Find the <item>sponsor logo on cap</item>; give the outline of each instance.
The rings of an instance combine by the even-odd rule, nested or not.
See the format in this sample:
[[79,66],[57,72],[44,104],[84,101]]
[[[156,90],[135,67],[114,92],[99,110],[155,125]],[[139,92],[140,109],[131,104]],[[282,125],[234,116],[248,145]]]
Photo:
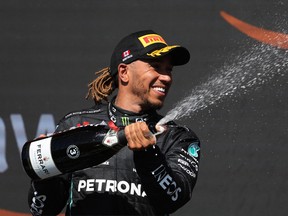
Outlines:
[[131,51],[129,50],[127,50],[123,52],[122,55],[122,60],[123,62],[132,57],[134,56],[132,54],[131,56]]
[[147,53],[148,56],[155,57],[161,56],[163,54],[168,52],[172,49],[173,49],[180,46],[176,45],[173,45],[175,46],[168,46],[158,50],[156,50],[150,53]]
[[122,57],[124,58],[130,55],[131,51],[130,53],[130,50],[127,50],[122,53]]
[[167,44],[163,38],[159,35],[155,34],[147,34],[149,35],[145,35],[138,38],[141,43],[144,46],[142,47],[146,47],[153,44],[157,43],[161,43],[167,45]]

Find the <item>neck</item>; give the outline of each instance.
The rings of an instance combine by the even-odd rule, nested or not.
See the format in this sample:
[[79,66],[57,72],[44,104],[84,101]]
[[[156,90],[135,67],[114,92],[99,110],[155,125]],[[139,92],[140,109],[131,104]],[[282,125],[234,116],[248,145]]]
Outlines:
[[148,122],[156,124],[160,119],[158,114],[154,111],[145,113],[136,113],[131,110],[124,107],[119,107],[119,105],[116,105],[116,99],[115,97],[108,105],[108,114],[111,121],[112,121],[119,127],[127,126],[129,124],[140,121]]
[[140,104],[132,98],[128,96],[129,95],[123,96],[118,94],[115,100],[115,102],[114,104],[118,107],[125,110],[136,113],[142,113],[144,111]]

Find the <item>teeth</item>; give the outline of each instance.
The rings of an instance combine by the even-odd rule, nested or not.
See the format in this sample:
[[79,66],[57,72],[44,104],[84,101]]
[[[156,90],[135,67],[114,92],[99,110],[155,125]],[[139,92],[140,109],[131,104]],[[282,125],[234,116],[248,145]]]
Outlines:
[[155,90],[165,93],[165,89],[160,87],[154,87]]

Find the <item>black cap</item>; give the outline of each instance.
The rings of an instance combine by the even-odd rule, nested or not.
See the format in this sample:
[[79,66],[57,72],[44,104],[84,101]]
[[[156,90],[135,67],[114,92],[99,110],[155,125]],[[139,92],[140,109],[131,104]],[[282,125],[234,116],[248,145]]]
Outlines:
[[158,34],[151,30],[145,30],[143,31],[135,32],[123,38],[118,44],[115,48],[113,53],[111,57],[110,68],[110,73],[112,77],[116,76],[118,72],[118,64],[123,63],[128,64],[136,60],[155,59],[164,56],[168,54],[171,56],[173,66],[183,65],[187,63],[190,59],[190,55],[189,51],[185,48],[178,45],[168,45],[162,37]]

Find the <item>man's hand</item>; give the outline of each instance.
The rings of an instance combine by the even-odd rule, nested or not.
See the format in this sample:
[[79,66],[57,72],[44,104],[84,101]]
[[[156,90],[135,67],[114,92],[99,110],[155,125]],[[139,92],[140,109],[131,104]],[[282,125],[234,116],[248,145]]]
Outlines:
[[156,144],[156,138],[153,134],[149,129],[147,124],[144,122],[136,122],[125,127],[125,135],[128,142],[128,147],[132,150],[142,150],[148,147]]

